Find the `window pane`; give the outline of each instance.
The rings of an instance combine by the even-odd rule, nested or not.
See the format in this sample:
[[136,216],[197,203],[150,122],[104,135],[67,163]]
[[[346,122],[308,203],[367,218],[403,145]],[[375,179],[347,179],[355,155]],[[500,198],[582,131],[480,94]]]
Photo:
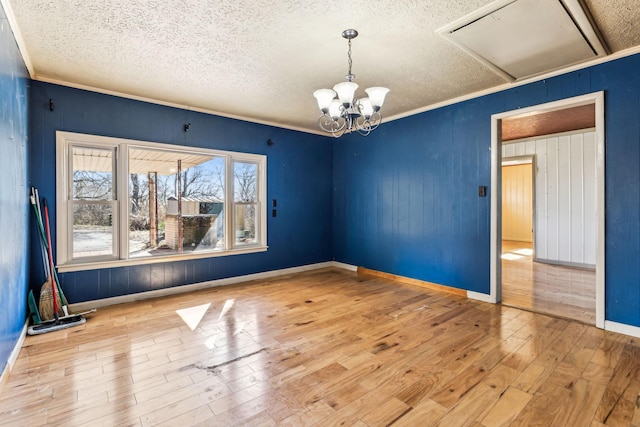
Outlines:
[[134,148],[129,150],[129,251],[131,257],[156,256],[188,252],[224,250],[223,214],[224,194],[224,158],[204,155]]
[[235,208],[236,245],[253,244],[257,243],[256,236],[256,209],[258,207],[254,204],[244,204],[240,205],[236,205]]
[[113,255],[113,226],[112,222],[113,208],[111,204],[93,203],[80,203],[76,202],[73,206],[73,258]]
[[237,202],[253,202],[257,200],[256,193],[257,164],[251,163],[234,162],[234,200]]
[[112,200],[113,196],[113,151],[110,149],[101,149],[78,147],[73,147],[73,200]]

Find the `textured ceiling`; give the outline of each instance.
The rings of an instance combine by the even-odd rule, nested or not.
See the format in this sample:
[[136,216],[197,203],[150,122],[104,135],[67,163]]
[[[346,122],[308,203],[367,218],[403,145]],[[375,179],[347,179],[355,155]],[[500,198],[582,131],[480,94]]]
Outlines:
[[[2,0],[14,16],[22,49],[26,54],[33,78],[153,100],[286,127],[317,132],[318,111],[312,91],[342,82],[347,71],[347,43],[340,35],[345,28],[356,28],[361,35],[353,41],[353,70],[361,92],[368,86],[385,86],[391,89],[382,111],[385,117],[401,116],[415,110],[504,84],[504,80],[436,34],[435,30],[491,2],[487,0],[397,0],[384,2],[353,0],[349,2],[330,0],[233,0],[229,1],[183,0]],[[640,8],[637,0],[585,0],[606,42],[613,53],[640,45]]]

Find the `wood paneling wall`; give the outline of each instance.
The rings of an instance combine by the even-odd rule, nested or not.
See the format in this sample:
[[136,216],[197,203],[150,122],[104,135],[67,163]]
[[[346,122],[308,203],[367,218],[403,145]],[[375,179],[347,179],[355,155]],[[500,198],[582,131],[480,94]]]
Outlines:
[[532,220],[533,216],[532,189],[532,163],[526,164],[504,166],[502,169],[502,235],[504,240],[532,242]]
[[594,130],[580,133],[562,134],[502,145],[503,158],[531,155],[536,156],[535,187],[535,254],[537,260],[589,266],[595,266],[596,236],[596,143]]
[[[387,121],[363,140],[357,133],[333,140],[333,260],[404,276],[488,294],[490,290],[491,194],[498,189],[491,188],[491,115],[600,91],[605,91],[605,116],[602,125],[605,140],[606,232],[605,309],[607,321],[640,327],[640,126],[640,53],[522,85],[515,85],[506,90],[396,120]],[[488,186],[488,197],[478,197],[478,186]],[[402,102],[402,96],[395,93],[388,102]],[[315,240],[298,238],[292,241],[316,244]]]
[[[40,195],[55,201],[55,131],[59,130],[178,145],[267,155],[267,196],[270,207],[272,198],[278,201],[277,217],[267,217],[268,247],[266,252],[97,269],[59,274],[65,294],[71,303],[83,302],[286,268],[318,263],[332,260],[331,218],[332,192],[332,155],[326,137],[283,129],[102,94],[32,80],[30,90],[29,180],[40,189]],[[31,264],[37,267],[40,256],[36,233],[31,233]],[[42,273],[34,268],[29,285],[38,290],[44,281]],[[48,99],[55,99],[56,111],[49,111]],[[29,191],[22,191],[22,206],[28,207],[26,196]],[[56,208],[52,206],[51,223],[56,224]],[[52,230],[54,253],[56,248],[56,230]],[[184,132],[184,123],[192,123],[189,132]],[[278,142],[271,146],[265,143],[269,139]]]

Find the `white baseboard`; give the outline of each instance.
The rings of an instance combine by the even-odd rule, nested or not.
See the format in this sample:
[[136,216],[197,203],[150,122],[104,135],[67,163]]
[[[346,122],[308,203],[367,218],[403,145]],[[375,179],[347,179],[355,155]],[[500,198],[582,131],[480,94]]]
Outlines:
[[496,303],[495,299],[490,295],[488,294],[480,293],[472,291],[467,291],[467,298],[489,303]]
[[604,325],[604,329],[607,331],[615,332],[635,337],[640,339],[640,327],[609,321],[605,321]]
[[5,384],[8,380],[8,378],[18,358],[19,354],[21,350],[26,337],[29,321],[28,317],[25,322],[24,326],[12,352],[9,357],[8,360],[0,374],[0,394],[1,394]]
[[178,294],[187,292],[191,292],[204,289],[262,279],[314,270],[323,268],[332,267],[342,268],[347,270],[356,271],[356,267],[333,261],[324,262],[295,267],[239,276],[180,286],[114,297],[72,304],[68,305],[71,312],[79,312],[112,305]]
[[331,262],[332,266],[355,272],[357,272],[358,267],[356,266],[340,262],[334,261]]

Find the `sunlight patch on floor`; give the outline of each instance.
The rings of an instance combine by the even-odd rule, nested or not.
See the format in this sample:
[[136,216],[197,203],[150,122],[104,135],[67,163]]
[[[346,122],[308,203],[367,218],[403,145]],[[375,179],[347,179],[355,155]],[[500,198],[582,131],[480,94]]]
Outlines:
[[235,301],[235,299],[230,299],[226,300],[221,312],[218,318],[218,320],[222,319],[226,314],[233,306]]
[[201,305],[178,310],[175,311],[182,319],[192,331],[196,329],[211,305],[211,303]]
[[521,249],[510,251],[513,252],[513,253],[525,256],[532,256],[533,254],[533,250],[529,248],[524,248],[522,249]]

